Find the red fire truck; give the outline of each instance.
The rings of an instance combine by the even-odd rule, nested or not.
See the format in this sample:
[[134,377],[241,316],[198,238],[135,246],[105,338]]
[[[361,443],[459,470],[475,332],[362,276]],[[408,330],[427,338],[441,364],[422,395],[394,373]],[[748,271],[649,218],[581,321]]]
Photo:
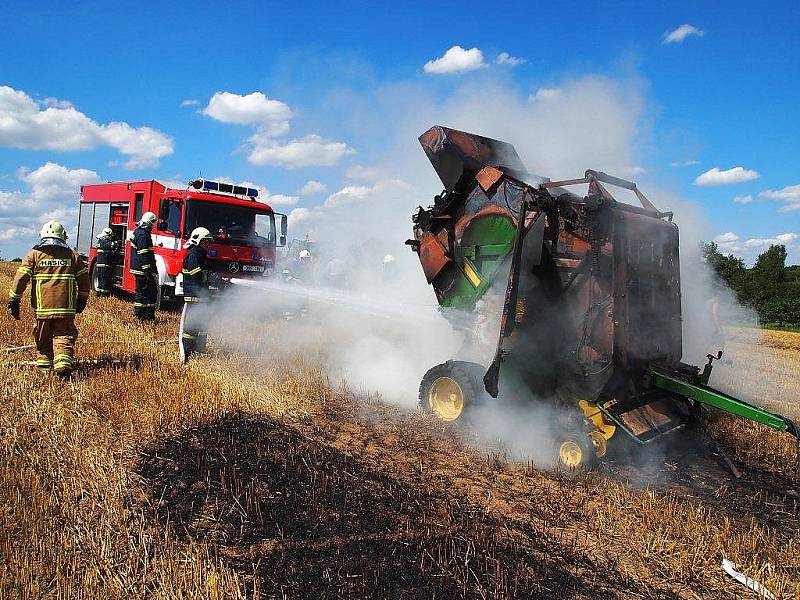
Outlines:
[[[135,290],[134,276],[129,273],[130,251],[129,237],[143,214],[148,211],[157,215],[158,221],[152,232],[154,250],[162,299],[169,300],[183,295],[181,268],[184,253],[183,244],[195,227],[207,227],[215,238],[208,250],[209,267],[224,279],[271,276],[275,272],[276,246],[286,245],[287,215],[274,212],[270,206],[257,200],[258,190],[217,181],[197,180],[190,182],[185,190],[169,188],[154,180],[87,185],[81,186],[77,240],[77,249],[87,260],[95,287],[96,236],[107,226],[113,229],[117,240],[124,241],[115,262],[115,287],[131,293]],[[281,221],[276,229],[276,215]]]

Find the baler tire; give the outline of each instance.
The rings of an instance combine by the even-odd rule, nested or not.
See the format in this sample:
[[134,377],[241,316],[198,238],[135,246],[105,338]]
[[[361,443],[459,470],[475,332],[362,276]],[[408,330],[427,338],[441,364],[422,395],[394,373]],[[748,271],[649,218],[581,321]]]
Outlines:
[[597,451],[588,435],[580,430],[573,430],[564,432],[557,436],[555,444],[555,456],[557,467],[569,475],[576,475],[590,469],[597,461]]
[[[449,360],[433,367],[423,377],[419,387],[419,405],[424,411],[432,414],[444,421],[466,421],[474,409],[480,405],[487,395],[482,380],[485,368],[475,363],[460,361]],[[461,397],[450,400],[451,406],[440,406],[438,412],[430,396],[435,384],[450,390]],[[452,385],[457,386],[457,391]]]

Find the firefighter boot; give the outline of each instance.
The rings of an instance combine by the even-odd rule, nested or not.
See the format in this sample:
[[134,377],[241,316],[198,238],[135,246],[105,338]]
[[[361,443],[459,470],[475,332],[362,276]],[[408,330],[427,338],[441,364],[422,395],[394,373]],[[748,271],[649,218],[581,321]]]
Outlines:
[[187,333],[182,333],[182,344],[184,352],[183,357],[183,361],[184,363],[188,362],[189,357],[195,352],[196,346],[196,340],[195,336]]
[[74,323],[74,317],[61,318],[63,319],[51,319],[52,323],[52,340],[54,352],[53,367],[56,374],[61,377],[67,377],[73,372],[73,354],[74,346],[78,333]]
[[36,361],[36,367],[41,372],[47,373],[52,369],[53,363],[53,340],[49,322],[51,320],[43,319],[37,319],[34,328],[34,340],[38,355]]

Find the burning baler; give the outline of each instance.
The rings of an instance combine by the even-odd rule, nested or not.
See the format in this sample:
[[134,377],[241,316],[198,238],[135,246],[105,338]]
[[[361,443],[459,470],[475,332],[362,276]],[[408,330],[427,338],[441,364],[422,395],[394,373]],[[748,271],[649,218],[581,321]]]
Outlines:
[[[685,426],[708,406],[799,436],[793,421],[712,389],[708,384],[713,361],[722,354],[710,355],[703,369],[682,363],[681,291],[678,232],[671,213],[660,212],[631,182],[590,170],[577,180],[555,181],[528,173],[511,144],[435,125],[418,139],[445,187],[429,209],[420,208],[413,218],[415,239],[409,240],[446,316],[457,326],[469,331],[470,316],[477,317],[476,304],[493,292],[501,292],[502,319],[494,358],[488,366],[453,359],[428,370],[420,385],[420,404],[443,420],[454,421],[501,392],[566,407],[567,419],[559,418],[555,455],[562,466],[578,467],[606,454],[609,440],[620,431],[643,445]],[[606,186],[623,188],[635,194],[641,206],[616,201]],[[567,190],[588,185],[585,197]]]

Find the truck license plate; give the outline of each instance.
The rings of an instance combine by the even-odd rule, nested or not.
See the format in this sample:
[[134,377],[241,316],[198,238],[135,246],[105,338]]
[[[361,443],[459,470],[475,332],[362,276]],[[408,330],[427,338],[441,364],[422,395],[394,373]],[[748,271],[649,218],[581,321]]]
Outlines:
[[260,265],[248,265],[246,264],[242,266],[243,271],[258,272],[262,272],[264,271],[264,267]]

